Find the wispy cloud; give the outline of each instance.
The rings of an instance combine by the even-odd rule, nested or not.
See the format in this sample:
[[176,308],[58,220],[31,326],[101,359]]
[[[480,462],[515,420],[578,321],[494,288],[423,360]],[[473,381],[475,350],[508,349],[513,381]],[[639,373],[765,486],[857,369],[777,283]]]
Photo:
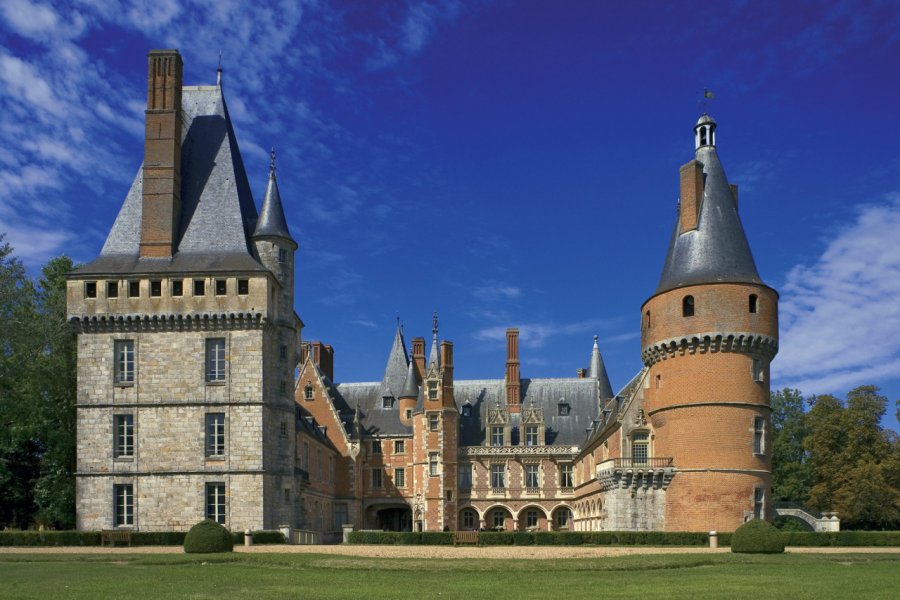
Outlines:
[[487,302],[506,301],[521,297],[522,292],[519,287],[497,282],[489,282],[484,285],[473,288],[472,294],[477,298]]
[[402,21],[393,32],[389,32],[391,39],[387,40],[382,36],[376,36],[373,41],[374,50],[366,61],[366,67],[373,71],[395,66],[403,56],[412,56],[421,52],[442,23],[455,21],[461,11],[462,3],[458,0],[428,0],[426,1],[411,1],[407,3],[407,9]]
[[780,303],[781,323],[781,344],[779,354],[773,365],[773,378],[777,385],[796,387],[807,393],[822,393],[871,382],[877,378],[900,378],[900,246],[897,242],[897,233],[900,229],[900,192],[889,197],[884,203],[869,205],[861,209],[854,222],[838,233],[813,265],[798,265],[789,272]]
[[[560,336],[569,336],[579,334],[587,336],[593,335],[598,330],[608,327],[616,321],[613,319],[590,319],[581,321],[566,323],[534,323],[518,325],[520,342],[536,348],[541,347],[550,338]],[[474,334],[477,340],[498,342],[505,341],[507,327],[501,326],[483,328]]]
[[377,329],[377,324],[370,319],[364,316],[360,316],[351,320],[350,323],[363,327],[373,329]]

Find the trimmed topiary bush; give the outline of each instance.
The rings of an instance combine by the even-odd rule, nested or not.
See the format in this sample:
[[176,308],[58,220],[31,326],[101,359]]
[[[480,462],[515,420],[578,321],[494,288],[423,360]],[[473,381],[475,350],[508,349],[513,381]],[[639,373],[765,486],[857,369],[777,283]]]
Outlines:
[[184,549],[186,553],[206,553],[231,552],[234,544],[232,534],[223,526],[209,519],[200,522],[193,526],[188,532],[184,540]]
[[754,519],[742,525],[733,533],[731,541],[731,549],[733,553],[763,553],[767,554],[784,553],[785,539],[781,532],[771,524],[763,520]]

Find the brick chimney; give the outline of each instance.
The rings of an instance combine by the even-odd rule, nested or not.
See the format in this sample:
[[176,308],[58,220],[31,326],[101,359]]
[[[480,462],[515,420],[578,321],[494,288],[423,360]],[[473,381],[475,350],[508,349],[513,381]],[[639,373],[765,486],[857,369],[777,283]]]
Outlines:
[[704,186],[702,164],[696,160],[692,160],[680,168],[680,199],[679,234],[687,231],[696,229],[700,207],[702,201]]
[[174,254],[181,210],[181,101],[183,77],[183,62],[177,50],[153,50],[148,55],[148,86],[143,173],[143,185],[140,257],[170,258]]
[[518,341],[519,331],[517,328],[508,328],[506,332],[507,348],[506,373],[505,372],[506,390],[506,400],[510,413],[515,413],[520,412],[520,388],[519,355]]
[[333,382],[334,351],[332,345],[326,345],[317,340],[312,342],[304,342],[301,346],[301,365],[305,363],[308,358],[317,366],[324,376]]
[[424,380],[425,366],[425,339],[421,337],[417,337],[412,340],[412,357],[416,365],[417,371],[417,375],[420,381]]
[[453,389],[453,370],[453,343],[448,341],[442,341],[440,344],[440,354],[442,383],[443,391],[442,396],[443,406],[455,408]]

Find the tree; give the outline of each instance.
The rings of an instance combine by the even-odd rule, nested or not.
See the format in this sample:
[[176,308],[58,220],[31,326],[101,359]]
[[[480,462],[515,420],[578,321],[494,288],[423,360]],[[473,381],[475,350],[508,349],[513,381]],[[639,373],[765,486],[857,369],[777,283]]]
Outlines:
[[771,399],[773,438],[772,465],[772,474],[773,500],[803,503],[808,499],[811,485],[810,467],[807,463],[807,454],[803,444],[807,434],[806,417],[804,410],[804,399],[799,390],[786,389],[774,392]]

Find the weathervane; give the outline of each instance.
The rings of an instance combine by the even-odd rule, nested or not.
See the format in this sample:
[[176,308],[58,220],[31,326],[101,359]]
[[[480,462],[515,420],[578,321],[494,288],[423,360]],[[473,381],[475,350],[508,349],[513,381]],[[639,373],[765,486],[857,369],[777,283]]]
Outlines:
[[270,174],[274,176],[276,169],[276,159],[275,148],[272,146],[270,154]]
[[702,100],[700,100],[700,104],[703,110],[703,113],[706,114],[708,109],[709,101],[715,98],[714,93],[707,88],[704,88],[703,93]]

